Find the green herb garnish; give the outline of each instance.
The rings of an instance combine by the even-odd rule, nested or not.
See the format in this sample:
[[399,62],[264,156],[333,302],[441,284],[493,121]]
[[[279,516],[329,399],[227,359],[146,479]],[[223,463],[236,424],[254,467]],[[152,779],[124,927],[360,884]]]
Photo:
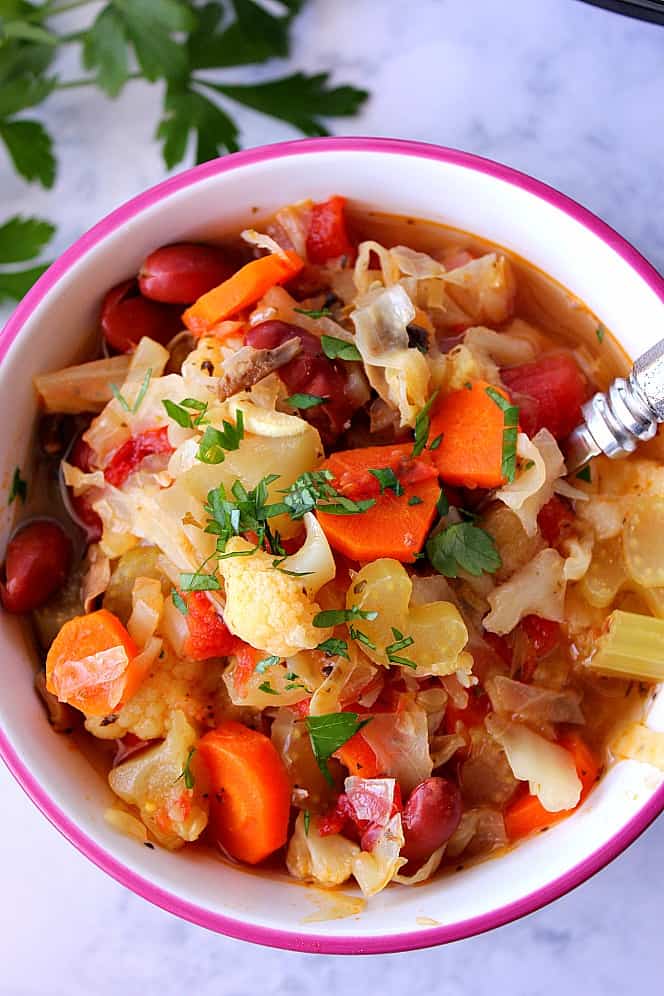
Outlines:
[[321,344],[325,355],[331,359],[339,359],[347,361],[361,362],[362,358],[360,352],[354,344],[333,336],[323,335],[321,338]]
[[219,464],[224,461],[226,451],[234,451],[239,449],[240,443],[244,437],[244,421],[243,412],[238,409],[236,413],[236,421],[235,425],[223,419],[221,430],[209,425],[206,428],[202,438],[196,455],[198,460],[206,464]]
[[443,439],[443,433],[441,433],[432,440],[428,447],[430,451],[434,451],[438,449]]
[[417,496],[413,495],[408,500],[408,506],[415,506],[423,503],[423,499]]
[[188,615],[189,610],[187,604],[178,591],[174,589],[172,592],[171,598],[174,605],[182,615]]
[[600,345],[603,343],[606,332],[606,328],[601,322],[596,329],[596,337]]
[[332,486],[333,474],[328,470],[303,473],[286,491],[282,492],[285,496],[280,511],[286,513],[294,520],[302,518],[306,513],[318,509],[328,514],[346,515],[362,513],[375,504],[375,499],[355,501],[342,495]]
[[309,716],[305,721],[310,738],[313,754],[328,784],[333,785],[333,779],[327,764],[330,757],[344,744],[370,721],[369,719],[360,720],[358,714],[351,712],[341,712],[318,716]]
[[372,476],[376,478],[379,483],[380,489],[380,493],[384,494],[387,489],[392,490],[396,496],[401,496],[404,492],[403,486],[391,468],[375,468],[368,471]]
[[395,642],[385,648],[385,653],[390,663],[406,666],[412,669],[416,669],[418,664],[407,658],[398,656],[400,651],[413,645],[415,639],[410,636],[404,636],[398,629],[391,627]]
[[178,780],[183,777],[185,785],[188,790],[192,790],[195,785],[195,777],[190,766],[193,755],[196,751],[196,747],[192,746],[189,750],[188,755]]
[[28,487],[26,480],[21,477],[20,468],[16,465],[13,475],[8,498],[8,505],[11,505],[16,499],[20,500],[21,504],[26,504]]
[[335,638],[329,638],[318,645],[316,649],[330,655],[343,657],[349,660],[348,648],[348,644],[346,640]]
[[436,504],[436,509],[439,515],[439,516],[443,517],[447,515],[449,511],[449,502],[447,497],[442,487]]
[[516,473],[517,445],[519,410],[518,406],[511,405],[494,387],[487,387],[486,392],[503,413],[504,423],[501,474],[509,482],[513,481]]
[[331,610],[325,610],[318,613],[314,616],[313,625],[318,628],[324,628],[331,627],[345,623],[352,622],[357,619],[361,619],[372,621],[376,619],[378,615],[378,611],[365,611],[354,605],[351,609]]
[[279,693],[277,690],[273,689],[267,680],[259,685],[259,689],[265,693],[273,695],[278,695]]
[[255,669],[256,673],[263,674],[267,668],[271,667],[280,663],[281,658],[276,655],[269,655],[257,662]]
[[375,643],[361,630],[351,625],[349,628],[349,633],[351,638],[372,650],[376,650],[377,648]]
[[430,414],[431,408],[438,394],[437,389],[432,395],[416,417],[414,432],[414,444],[412,454],[413,458],[419,456],[423,451],[426,445],[430,430]]
[[[200,426],[204,421],[208,406],[208,402],[201,402],[196,399],[188,398],[183,400],[181,404],[178,404],[169,399],[164,399],[162,403],[170,418],[172,419],[183,428],[192,428]],[[192,412],[197,412],[193,416]]]
[[451,525],[431,538],[426,545],[426,554],[433,567],[441,574],[447,577],[456,578],[460,570],[464,571],[474,576],[479,576],[484,572],[494,574],[500,567],[502,562],[494,541],[491,535],[479,527],[469,522],[462,522]]
[[289,406],[297,409],[306,410],[326,403],[330,400],[329,397],[325,397],[304,393],[296,393],[284,399],[284,403]]
[[115,384],[110,384],[111,391],[123,410],[131,414],[136,414],[144,398],[147,391],[152,374],[152,369],[148,368],[145,377],[138,392],[133,406],[130,406]]
[[590,463],[589,463],[576,473],[576,478],[591,484],[592,479],[592,475]]
[[220,590],[221,586],[220,581],[213,575],[199,572],[190,573],[180,573],[180,587],[183,592],[201,591],[213,591]]
[[303,821],[305,837],[309,835],[311,815],[308,809],[304,810]]
[[329,308],[315,309],[306,309],[295,307],[293,311],[315,320],[318,319],[331,316],[332,312]]

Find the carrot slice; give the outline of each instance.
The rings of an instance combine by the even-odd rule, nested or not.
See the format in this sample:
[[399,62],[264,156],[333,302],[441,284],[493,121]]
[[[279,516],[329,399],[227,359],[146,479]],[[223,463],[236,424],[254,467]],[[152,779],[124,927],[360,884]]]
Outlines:
[[333,754],[348,770],[349,775],[353,775],[365,778],[372,778],[377,777],[381,774],[375,752],[360,732],[357,732]]
[[188,329],[195,335],[203,335],[214,325],[231,317],[257,301],[273,286],[284,283],[293,277],[302,269],[304,262],[294,251],[288,251],[282,256],[273,254],[261,257],[248,263],[225,281],[202,296],[183,313],[183,320]]
[[[525,794],[519,798],[508,807],[504,814],[505,829],[510,840],[516,840],[552,825],[569,815],[573,809],[553,813],[546,810],[535,795]],[[589,748],[577,733],[570,733],[560,739],[559,744],[572,753],[582,788],[581,795],[576,808],[582,803],[600,775],[600,768],[596,759]]]
[[[504,431],[504,414],[497,404],[487,393],[487,388],[493,386],[482,380],[478,380],[459,390],[443,396],[435,404],[431,418],[429,442],[441,436],[439,447],[432,452],[432,457],[444,482],[470,488],[495,488],[506,482],[502,472],[502,462]],[[505,391],[495,388],[506,397]]]
[[219,843],[232,857],[250,864],[257,864],[286,843],[290,810],[291,787],[285,766],[274,745],[268,737],[237,722],[227,721],[203,737],[198,744],[198,753],[206,767],[210,782],[210,825]]
[[[330,544],[334,549],[355,561],[366,562],[382,557],[390,557],[406,563],[413,562],[425,539],[436,513],[436,506],[440,493],[435,468],[431,463],[428,452],[412,460],[412,443],[392,446],[377,446],[338,452],[331,455],[321,468],[329,470],[334,476],[333,484],[342,495],[355,499],[373,498],[376,504],[364,512],[340,516],[318,511],[317,515]],[[394,473],[405,493],[398,495],[388,487],[381,495],[379,481],[369,473],[370,469],[387,469]],[[419,500],[412,505],[411,499]]]
[[52,644],[46,660],[47,689],[61,701],[66,702],[90,716],[106,716],[121,708],[136,692],[145,675],[144,668],[137,662],[138,648],[120,620],[112,612],[102,609],[90,614],[73,618],[63,625]]

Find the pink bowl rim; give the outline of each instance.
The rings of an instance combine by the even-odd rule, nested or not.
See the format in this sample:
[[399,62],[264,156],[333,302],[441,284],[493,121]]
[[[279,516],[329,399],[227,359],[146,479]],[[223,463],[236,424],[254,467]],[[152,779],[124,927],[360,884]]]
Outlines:
[[[601,847],[555,880],[518,900],[481,915],[452,924],[395,934],[363,936],[306,935],[249,924],[208,910],[160,888],[125,866],[86,834],[53,802],[47,793],[17,755],[4,731],[0,728],[0,755],[22,788],[49,821],[87,858],[123,885],[158,906],[193,923],[234,938],[293,951],[332,954],[380,954],[425,948],[477,935],[536,911],[588,879],[630,845],[664,809],[664,785]],[[0,334],[0,359],[1,363],[29,317],[67,271],[93,247],[138,214],[184,188],[221,173],[280,158],[326,152],[376,153],[428,159],[459,166],[509,183],[552,205],[595,234],[625,261],[664,304],[664,279],[642,255],[613,229],[575,201],[551,187],[515,169],[466,152],[420,142],[372,137],[335,137],[293,141],[254,148],[202,164],[163,181],[120,206],[82,236],[53,263],[16,308]]]

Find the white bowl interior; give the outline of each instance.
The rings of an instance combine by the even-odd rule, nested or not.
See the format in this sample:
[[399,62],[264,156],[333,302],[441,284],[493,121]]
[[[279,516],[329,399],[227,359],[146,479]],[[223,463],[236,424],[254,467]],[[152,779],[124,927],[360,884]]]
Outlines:
[[[559,208],[510,183],[460,165],[396,153],[332,150],[258,162],[209,177],[168,195],[110,233],[76,262],[31,315],[0,368],[0,424],[6,425],[0,467],[6,485],[15,466],[26,461],[36,405],[30,381],[36,373],[60,367],[81,356],[81,346],[95,326],[102,291],[133,273],[147,252],[160,244],[187,239],[209,239],[246,225],[257,205],[261,215],[306,196],[322,198],[336,191],[369,208],[436,220],[479,234],[517,252],[557,278],[603,319],[632,356],[656,340],[664,315],[661,301],[640,276],[605,242]],[[233,869],[204,854],[153,852],[109,829],[102,816],[111,796],[103,780],[65,738],[53,734],[32,689],[32,669],[26,658],[26,640],[19,623],[4,616],[0,633],[3,680],[0,722],[12,746],[57,807],[113,857],[157,887],[203,909],[254,925],[297,934],[363,938],[422,930],[481,916],[540,890],[604,846],[664,782],[664,774],[648,766],[626,761],[613,767],[584,806],[573,817],[497,860],[489,861],[414,889],[394,887],[371,900],[359,915],[322,922],[307,922],[313,912],[332,919],[337,909],[320,891],[285,883],[284,879]],[[649,724],[664,730],[664,696],[658,697],[651,711]],[[10,513],[4,512],[4,540],[10,527]]]

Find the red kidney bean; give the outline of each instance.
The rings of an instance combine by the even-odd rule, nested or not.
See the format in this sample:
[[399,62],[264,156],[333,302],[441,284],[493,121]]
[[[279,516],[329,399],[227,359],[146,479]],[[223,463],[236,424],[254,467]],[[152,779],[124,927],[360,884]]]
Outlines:
[[0,590],[2,603],[6,611],[13,613],[24,613],[42,606],[53,593],[61,587],[66,579],[71,562],[72,552],[71,542],[60,525],[49,520],[35,520],[18,531],[8,545],[5,562],[6,581]]
[[405,841],[401,854],[410,861],[420,864],[426,861],[435,850],[445,843],[455,831],[460,821],[462,809],[461,795],[458,786],[444,778],[435,776],[426,779],[413,789],[404,808],[402,819]]
[[150,254],[142,264],[138,277],[140,291],[145,297],[155,301],[179,304],[191,304],[199,297],[231,276],[233,269],[224,251],[218,247],[192,243],[177,243],[159,248]]
[[101,324],[104,337],[110,346],[118,352],[132,352],[142,337],[146,336],[166,345],[183,327],[179,309],[147,299],[139,294],[138,283],[135,279],[129,279],[117,285],[107,292],[102,305],[101,316]]
[[297,412],[318,429],[324,444],[329,445],[338,438],[353,413],[355,407],[346,396],[345,389],[346,379],[342,368],[324,355],[319,338],[296,325],[275,320],[264,322],[249,329],[245,336],[245,343],[254,347],[271,349],[295,337],[301,338],[302,350],[296,357],[278,371],[290,394],[305,393],[330,398],[330,402]]

